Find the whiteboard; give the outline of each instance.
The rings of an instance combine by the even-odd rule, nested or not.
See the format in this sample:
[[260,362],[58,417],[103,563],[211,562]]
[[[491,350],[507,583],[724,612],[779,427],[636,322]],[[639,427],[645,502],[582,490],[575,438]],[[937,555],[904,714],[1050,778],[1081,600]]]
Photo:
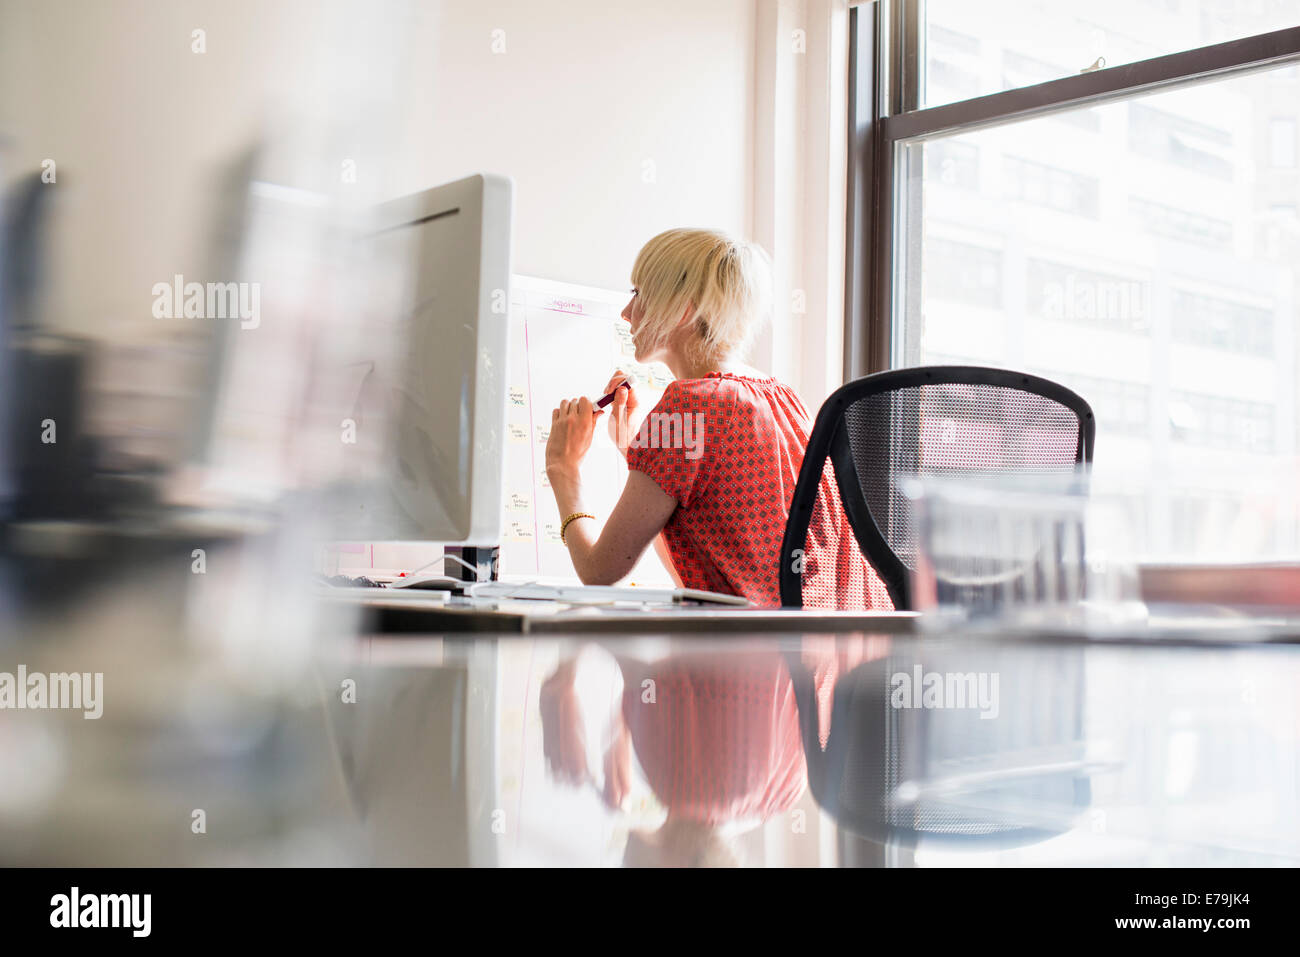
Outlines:
[[[636,363],[629,325],[620,315],[630,293],[514,275],[510,294],[506,426],[504,449],[503,515],[498,574],[502,581],[572,584],[579,582],[559,533],[562,520],[545,474],[545,450],[553,410],[561,400],[583,395],[595,400],[617,367],[632,374],[644,412],[651,410],[673,377],[663,363]],[[581,468],[584,508],[596,515],[600,526],[607,520],[626,483],[627,467],[608,431],[608,414],[598,423],[591,448]],[[624,583],[672,587],[673,583],[651,546]]]

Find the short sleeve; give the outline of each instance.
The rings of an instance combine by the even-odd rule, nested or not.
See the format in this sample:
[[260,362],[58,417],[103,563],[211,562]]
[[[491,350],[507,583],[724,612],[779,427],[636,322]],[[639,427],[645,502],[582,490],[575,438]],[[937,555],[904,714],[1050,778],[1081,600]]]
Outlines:
[[716,441],[725,424],[722,420],[726,413],[721,399],[712,388],[707,394],[678,380],[669,384],[658,404],[645,417],[639,429],[630,439],[627,455],[628,467],[646,474],[682,507],[686,507],[707,487],[716,453]]

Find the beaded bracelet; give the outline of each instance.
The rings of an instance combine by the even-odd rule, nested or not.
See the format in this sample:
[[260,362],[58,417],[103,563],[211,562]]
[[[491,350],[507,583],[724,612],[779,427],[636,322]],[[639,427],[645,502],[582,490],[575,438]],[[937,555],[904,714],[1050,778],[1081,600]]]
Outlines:
[[579,518],[588,518],[595,519],[594,514],[583,512],[576,512],[571,514],[563,521],[560,532],[561,542],[567,546],[565,539],[565,533],[570,523]]

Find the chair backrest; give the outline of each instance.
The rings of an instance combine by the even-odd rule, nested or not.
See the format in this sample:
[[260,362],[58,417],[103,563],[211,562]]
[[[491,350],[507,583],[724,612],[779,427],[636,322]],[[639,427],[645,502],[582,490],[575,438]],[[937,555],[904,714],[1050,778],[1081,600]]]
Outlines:
[[780,588],[783,606],[830,605],[836,592],[843,594],[848,564],[843,555],[827,557],[826,544],[842,534],[835,526],[846,518],[859,548],[885,586],[896,610],[913,609],[910,575],[916,564],[917,534],[903,484],[909,478],[957,475],[970,472],[1066,472],[1091,463],[1096,426],[1088,402],[1066,387],[1027,373],[971,366],[929,366],[890,371],[857,379],[836,390],[820,408],[802,464],[781,549]]
[[[1086,676],[1082,649],[1045,644],[951,644],[936,648],[899,647],[884,657],[860,663],[834,683],[828,715],[823,712],[814,674],[796,651],[786,655],[798,710],[810,790],[817,805],[849,831],[878,842],[956,850],[987,851],[1021,847],[1064,833],[1092,801],[1091,773],[1088,765],[1085,729]],[[948,678],[998,674],[1001,688],[1022,689],[1010,695],[993,694],[997,718],[987,721],[968,699],[963,707],[924,708],[918,696],[903,706],[895,699],[902,680],[924,669]]]

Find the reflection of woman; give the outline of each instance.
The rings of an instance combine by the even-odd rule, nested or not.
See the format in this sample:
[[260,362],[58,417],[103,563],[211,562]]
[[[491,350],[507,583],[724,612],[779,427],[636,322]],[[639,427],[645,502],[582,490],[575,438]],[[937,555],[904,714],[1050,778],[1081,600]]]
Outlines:
[[[790,387],[740,362],[746,346],[769,309],[771,279],[765,254],[757,247],[711,230],[675,229],[656,236],[642,249],[632,269],[633,295],[622,315],[630,324],[638,362],[664,361],[674,378],[646,419],[637,421],[639,398],[622,371],[616,371],[606,388],[616,392],[610,418],[618,447],[626,453],[629,470],[625,488],[611,515],[599,518],[585,511],[579,470],[600,415],[588,398],[567,399],[553,412],[545,466],[564,526],[561,533],[579,577],[587,584],[614,584],[629,573],[651,541],[663,544],[678,582],[688,587],[744,596],[756,605],[779,606],[778,553],[811,426],[806,408]],[[841,520],[826,538],[823,565],[839,573],[824,603],[849,608],[892,608],[883,585],[862,558],[848,525]],[[825,480],[827,500],[839,508],[832,482]]]
[[[630,866],[723,866],[738,863],[728,837],[738,826],[758,824],[795,806],[807,786],[794,694],[783,656],[774,652],[681,655],[649,664],[619,657],[625,686],[605,767],[605,801],[618,808],[630,792],[634,752],[654,793],[668,814],[658,831],[630,833],[624,861]],[[575,661],[562,664],[541,689],[545,757],[557,777],[577,784],[588,778],[584,740],[574,687]]]

